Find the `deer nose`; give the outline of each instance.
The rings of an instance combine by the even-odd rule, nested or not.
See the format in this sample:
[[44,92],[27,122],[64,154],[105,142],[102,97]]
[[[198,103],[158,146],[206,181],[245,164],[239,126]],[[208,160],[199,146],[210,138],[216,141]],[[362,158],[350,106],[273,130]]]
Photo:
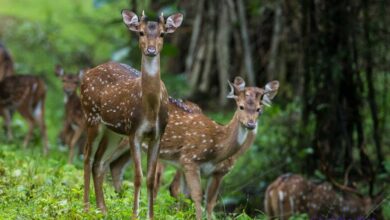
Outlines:
[[150,46],[147,48],[147,52],[150,54],[155,54],[156,52],[156,47]]
[[247,128],[251,130],[255,128],[256,128],[257,123],[255,122],[257,121],[251,120],[250,119],[247,123]]

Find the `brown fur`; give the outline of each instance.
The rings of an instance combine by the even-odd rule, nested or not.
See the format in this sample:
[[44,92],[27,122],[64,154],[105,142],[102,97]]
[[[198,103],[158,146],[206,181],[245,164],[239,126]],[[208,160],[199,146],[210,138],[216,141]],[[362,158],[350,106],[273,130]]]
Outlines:
[[10,54],[2,44],[0,44],[0,81],[1,81],[6,77],[13,75],[14,75],[14,66],[12,58]]
[[80,79],[78,74],[65,74],[63,70],[60,66],[57,66],[55,71],[57,76],[61,79],[66,99],[65,106],[65,114],[63,128],[59,135],[62,136],[64,143],[68,145],[70,149],[69,154],[68,163],[72,163],[74,155],[74,147],[78,144],[80,153],[86,139],[82,137],[85,136],[85,120],[84,115],[82,109],[80,97],[77,93],[78,88],[80,83]]
[[265,206],[265,212],[272,218],[287,219],[295,213],[307,213],[310,219],[316,219],[323,218],[330,219],[342,217],[352,218],[365,217],[374,206],[376,203],[368,197],[360,197],[350,192],[346,192],[338,193],[329,182],[325,182],[318,184],[308,180],[299,175],[293,174],[286,174],[279,177],[266,188],[264,204]]
[[11,121],[11,116],[14,111],[18,111],[27,121],[29,126],[29,130],[24,140],[23,146],[25,147],[29,144],[35,124],[39,126],[43,140],[43,148],[44,154],[48,154],[48,141],[46,132],[46,128],[44,120],[45,101],[46,89],[43,80],[35,76],[23,75],[16,75],[4,78],[4,80],[0,82],[0,111],[2,111],[4,116],[7,129],[8,138],[12,140]]
[[[90,156],[93,156],[93,167],[92,171],[95,189],[96,199],[98,207],[105,213],[107,209],[104,200],[102,184],[105,170],[108,166],[123,155],[128,148],[120,144],[122,137],[116,137],[123,134],[128,137],[131,154],[134,164],[134,191],[133,218],[138,218],[140,188],[142,179],[141,158],[141,143],[145,142],[148,147],[147,151],[148,163],[147,178],[148,200],[148,217],[153,220],[153,206],[154,188],[160,137],[165,129],[168,117],[168,95],[164,85],[160,78],[160,51],[163,45],[162,33],[173,31],[181,24],[182,15],[175,15],[169,17],[166,25],[161,15],[159,22],[146,21],[144,14],[139,22],[137,16],[132,12],[123,9],[122,14],[124,22],[130,30],[139,33],[139,43],[142,55],[141,77],[136,77],[129,73],[129,67],[113,62],[100,65],[90,70],[84,75],[81,86],[81,100],[87,123],[87,142],[84,155],[84,180],[85,184],[84,195],[85,210],[89,209]],[[102,137],[96,150],[92,145],[99,133]],[[98,131],[100,126],[104,131]]]

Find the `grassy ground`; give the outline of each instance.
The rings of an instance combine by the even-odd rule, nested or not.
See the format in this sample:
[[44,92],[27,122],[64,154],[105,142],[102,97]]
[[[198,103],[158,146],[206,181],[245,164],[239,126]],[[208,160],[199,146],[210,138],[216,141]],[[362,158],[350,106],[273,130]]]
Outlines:
[[[80,161],[74,165],[68,165],[66,162],[66,153],[54,150],[48,157],[43,157],[39,148],[23,150],[18,146],[12,144],[10,145],[3,145],[0,155],[0,219],[89,219],[104,218],[104,216],[95,208],[94,202],[95,200],[94,193],[91,193],[92,206],[90,213],[84,213],[82,201],[83,189],[83,174]],[[118,219],[127,218],[130,216],[132,204],[132,182],[125,180],[123,193],[119,195],[115,193],[110,181],[106,181],[104,186],[106,202],[110,213],[105,218],[108,219]],[[191,204],[188,200],[184,199],[178,203],[169,196],[166,190],[161,190],[155,207],[156,219],[184,219],[193,218],[193,209]],[[147,204],[145,196],[142,196],[141,207],[141,216],[145,217]],[[146,195],[145,187],[143,187],[142,195]]]
[[[104,185],[105,197],[109,212],[108,216],[103,216],[96,208],[94,203],[95,199],[93,191],[91,193],[91,211],[88,213],[83,212],[83,174],[81,160],[78,160],[75,165],[68,165],[66,162],[66,156],[67,152],[62,152],[56,149],[52,150],[47,157],[42,156],[40,147],[30,148],[24,150],[17,144],[5,144],[1,145],[0,158],[0,219],[121,219],[128,218],[131,213],[133,189],[130,174],[126,172],[123,191],[123,194],[116,194],[111,184],[109,175]],[[194,219],[194,209],[192,203],[188,199],[182,198],[179,202],[170,197],[165,184],[160,191],[155,207],[155,219]],[[141,214],[141,219],[145,219],[147,210],[146,192],[146,188],[142,187]],[[233,219],[251,219],[244,214],[238,214]],[[173,174],[173,170],[168,170],[164,175],[168,180]]]

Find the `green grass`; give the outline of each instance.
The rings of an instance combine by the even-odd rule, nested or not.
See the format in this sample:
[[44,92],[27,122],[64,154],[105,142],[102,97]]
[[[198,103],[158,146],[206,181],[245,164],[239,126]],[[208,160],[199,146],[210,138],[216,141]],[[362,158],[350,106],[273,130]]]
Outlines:
[[[128,218],[131,213],[133,188],[132,183],[127,176],[123,184],[123,192],[120,194],[115,193],[109,178],[104,185],[105,197],[109,213],[107,216],[103,216],[96,208],[94,203],[95,199],[93,191],[91,193],[91,209],[89,213],[83,212],[83,173],[80,160],[75,166],[66,164],[66,153],[53,149],[47,157],[42,156],[40,147],[31,148],[23,150],[18,146],[14,144],[6,144],[1,146],[0,157],[0,219],[94,219],[98,218],[111,219],[119,219]],[[159,194],[155,207],[156,219],[194,219],[194,210],[191,202],[187,199],[182,199],[179,203],[170,197],[167,190],[162,189]],[[145,187],[142,188],[141,213],[141,219],[145,218],[147,210],[146,192]],[[166,175],[170,175],[173,173],[168,171]]]

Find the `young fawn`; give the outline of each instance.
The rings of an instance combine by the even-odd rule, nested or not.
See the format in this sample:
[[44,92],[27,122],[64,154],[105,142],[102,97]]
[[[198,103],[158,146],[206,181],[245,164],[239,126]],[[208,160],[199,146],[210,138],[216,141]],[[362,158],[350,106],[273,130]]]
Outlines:
[[[130,30],[139,33],[139,45],[142,53],[141,76],[139,77],[129,74],[131,68],[125,65],[112,62],[100,65],[90,70],[84,75],[81,85],[81,100],[86,119],[87,133],[87,141],[84,154],[84,197],[85,209],[88,210],[89,204],[89,193],[91,162],[90,156],[93,156],[93,167],[92,171],[97,204],[104,214],[107,211],[103,195],[102,184],[106,167],[122,155],[129,148],[119,144],[123,136],[128,137],[132,159],[134,166],[134,192],[133,219],[138,217],[140,189],[142,179],[141,158],[141,142],[147,143],[147,174],[148,218],[153,219],[153,203],[154,181],[161,134],[164,132],[168,117],[167,107],[168,103],[168,96],[163,82],[160,77],[160,52],[163,46],[163,38],[165,33],[172,33],[181,25],[183,17],[180,13],[169,16],[166,23],[162,14],[159,18],[159,22],[148,21],[143,13],[139,21],[137,14],[123,9],[122,14],[124,22]],[[100,134],[99,145],[94,145],[94,141]]]
[[74,156],[74,148],[78,143],[80,146],[80,151],[82,148],[84,143],[81,140],[84,133],[85,127],[85,122],[84,115],[82,110],[80,98],[77,92],[80,82],[80,78],[84,72],[82,69],[78,74],[66,74],[61,66],[57,65],[55,69],[55,73],[58,78],[62,81],[63,90],[65,94],[65,112],[64,123],[63,128],[60,134],[64,140],[64,143],[69,146],[69,154],[68,163],[72,163]]
[[380,194],[371,198],[367,196],[363,196],[355,190],[351,188],[349,190],[346,186],[341,187],[341,193],[338,193],[329,182],[324,182],[318,184],[308,180],[299,175],[293,174],[284,174],[278,178],[267,187],[264,203],[266,212],[271,218],[286,219],[296,213],[307,213],[310,219],[337,219],[341,218],[364,219],[368,217],[374,209],[376,205],[380,202],[382,195]]
[[28,132],[24,140],[23,145],[25,148],[29,143],[35,126],[38,125],[41,132],[41,136],[43,140],[43,150],[44,154],[48,154],[48,141],[46,131],[46,126],[44,121],[45,103],[46,88],[43,80],[35,76],[23,75],[6,76],[0,83],[0,110],[5,118],[8,139],[11,140],[13,137],[11,129],[11,119],[14,111],[18,111],[21,115],[28,123]]
[[[229,83],[231,91],[228,97],[234,99],[237,105],[237,109],[231,121],[226,125],[219,125],[198,111],[190,112],[172,108],[169,112],[169,121],[162,139],[161,144],[160,158],[164,160],[172,161],[178,164],[184,174],[185,180],[189,190],[191,198],[195,202],[196,214],[197,219],[201,219],[202,213],[201,208],[202,192],[200,180],[200,176],[201,172],[211,177],[206,191],[207,211],[209,220],[216,201],[217,193],[223,177],[233,165],[238,156],[247,150],[252,144],[256,136],[258,116],[262,113],[264,105],[269,105],[271,100],[275,97],[279,86],[277,81],[269,82],[264,89],[255,87],[245,87],[245,83],[242,78],[236,77],[233,84]],[[178,191],[178,173],[171,187],[171,194],[177,195]]]

